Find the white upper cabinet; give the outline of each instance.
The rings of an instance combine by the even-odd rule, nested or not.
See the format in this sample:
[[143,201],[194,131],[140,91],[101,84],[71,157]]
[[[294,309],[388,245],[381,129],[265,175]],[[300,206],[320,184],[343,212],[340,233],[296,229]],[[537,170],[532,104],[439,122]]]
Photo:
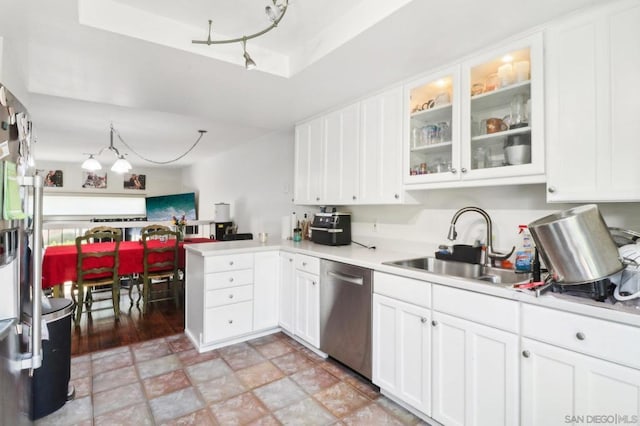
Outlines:
[[364,204],[390,204],[402,202],[402,123],[403,119],[402,98],[402,87],[400,86],[367,99],[361,102],[360,174],[360,194],[359,203]]
[[544,129],[543,96],[544,92],[542,34],[537,33],[484,54],[468,61],[462,67],[462,141],[461,179],[522,178],[511,183],[544,182]]
[[323,155],[324,147],[324,130],[323,119],[318,118],[296,126],[295,133],[295,144],[294,151],[295,159],[294,174],[295,180],[294,185],[294,201],[298,204],[316,204],[323,203],[323,199],[324,159]]
[[331,113],[323,118],[324,126],[324,160],[324,173],[323,190],[325,203],[344,205],[345,204],[353,204],[358,198],[359,191],[358,184],[359,163],[358,159],[359,151],[359,104],[357,103]]
[[398,86],[359,102],[296,126],[295,135],[295,184],[294,203],[299,204],[314,204],[318,205],[335,204],[394,204],[403,202],[402,183],[402,87]]
[[409,119],[405,128],[404,140],[409,142],[404,144],[405,148],[403,175],[406,184],[451,181],[458,181],[460,166],[460,67],[456,66],[424,77],[406,84],[404,105],[409,108],[408,114]]
[[461,63],[405,84],[405,115],[409,118],[404,131],[405,158],[403,174],[407,189],[544,182],[544,140],[542,34],[537,33],[473,57]]
[[546,33],[547,116],[548,128],[548,161],[547,200],[553,202],[640,201],[640,168],[637,160],[640,156],[640,121],[638,117],[640,106],[640,4],[636,1],[624,1],[561,21],[551,26]]

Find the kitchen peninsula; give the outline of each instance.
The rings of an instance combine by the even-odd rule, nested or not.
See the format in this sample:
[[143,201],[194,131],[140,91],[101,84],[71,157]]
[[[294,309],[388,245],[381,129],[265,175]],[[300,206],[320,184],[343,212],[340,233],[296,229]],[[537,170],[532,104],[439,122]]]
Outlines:
[[604,411],[616,406],[621,412],[634,413],[638,403],[624,399],[628,385],[640,389],[640,332],[640,310],[550,294],[538,297],[532,292],[484,282],[398,268],[381,262],[422,256],[426,253],[406,253],[381,249],[371,250],[357,246],[329,247],[307,242],[284,241],[265,244],[249,241],[191,245],[187,247],[186,318],[185,332],[201,352],[282,329],[315,352],[320,350],[308,335],[300,335],[298,323],[317,322],[317,318],[304,318],[318,310],[302,310],[295,305],[302,281],[290,281],[295,272],[296,257],[327,259],[374,269],[373,308],[373,381],[385,394],[426,419],[433,418],[445,424],[472,420],[482,424],[550,424],[576,400],[580,401],[600,386],[589,378],[605,379],[609,390],[600,407]]

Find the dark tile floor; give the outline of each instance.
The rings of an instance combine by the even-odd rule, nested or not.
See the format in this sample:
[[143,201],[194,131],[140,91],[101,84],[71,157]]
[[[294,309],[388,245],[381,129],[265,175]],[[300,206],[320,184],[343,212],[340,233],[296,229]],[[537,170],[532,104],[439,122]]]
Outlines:
[[286,425],[416,425],[425,423],[385,397],[369,382],[332,360],[325,360],[281,332],[250,341],[199,354],[183,333],[78,356],[72,357],[71,382],[76,388],[75,399],[56,412],[38,421],[37,425]]

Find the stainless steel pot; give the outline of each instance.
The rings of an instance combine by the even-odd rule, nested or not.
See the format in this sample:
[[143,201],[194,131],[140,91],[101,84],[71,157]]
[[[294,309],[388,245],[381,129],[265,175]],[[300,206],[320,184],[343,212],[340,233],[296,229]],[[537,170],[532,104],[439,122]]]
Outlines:
[[562,284],[580,284],[599,280],[612,275],[622,270],[624,266],[620,258],[618,250],[609,230],[596,205],[585,205],[544,217],[533,222],[528,225],[529,229],[544,262],[556,282]]

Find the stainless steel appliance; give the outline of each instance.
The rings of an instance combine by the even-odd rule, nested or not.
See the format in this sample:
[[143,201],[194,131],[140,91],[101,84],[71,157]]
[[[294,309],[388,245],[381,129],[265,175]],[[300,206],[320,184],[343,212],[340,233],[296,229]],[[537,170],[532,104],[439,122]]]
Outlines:
[[372,270],[360,267],[322,259],[320,269],[320,349],[329,355],[367,378],[372,379]]
[[351,244],[351,214],[344,212],[337,212],[325,212],[315,213],[311,228],[311,240],[316,243],[321,244],[334,246]]
[[547,216],[532,222],[528,226],[545,265],[550,269],[552,279],[557,283],[566,285],[571,284],[583,284],[601,280],[619,272],[624,269],[624,265],[620,258],[618,249],[609,230],[596,205],[585,205]]
[[[25,109],[6,87],[0,85],[0,207],[0,287],[0,382],[0,425],[29,424],[31,385],[29,378],[42,364],[40,291],[42,256],[42,197],[43,177],[33,175],[31,151],[31,123]],[[25,323],[23,317],[26,308],[30,308],[33,327]],[[33,212],[33,217],[29,218],[24,212]]]

